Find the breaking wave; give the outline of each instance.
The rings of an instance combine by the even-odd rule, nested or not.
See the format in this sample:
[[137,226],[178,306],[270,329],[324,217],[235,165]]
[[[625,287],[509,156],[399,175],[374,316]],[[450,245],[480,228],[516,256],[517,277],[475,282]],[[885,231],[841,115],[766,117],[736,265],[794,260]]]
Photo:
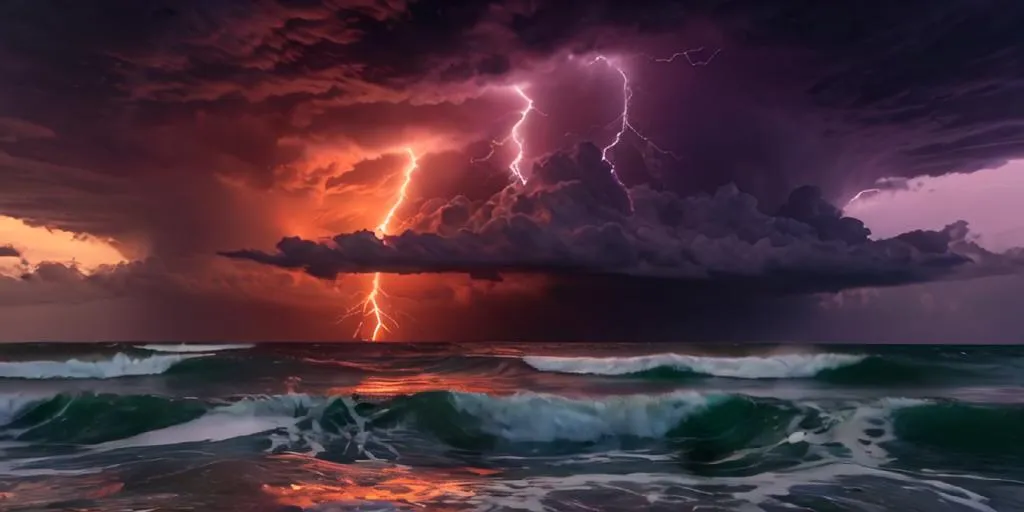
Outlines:
[[154,355],[147,357],[135,358],[123,353],[118,353],[111,358],[103,360],[89,360],[71,359],[64,361],[14,361],[0,362],[0,378],[21,379],[104,379],[129,376],[138,376],[162,374],[175,365],[189,359],[211,355],[206,353],[181,355]]
[[972,371],[965,367],[957,367],[939,362],[917,361],[904,358],[833,353],[735,357],[709,357],[667,353],[632,357],[572,357],[526,356],[522,358],[523,362],[535,370],[547,372],[667,379],[720,377],[738,379],[811,379],[847,385],[881,386],[904,383],[941,382],[945,379],[972,376]]
[[253,344],[183,344],[149,344],[138,346],[137,348],[150,351],[157,352],[186,353],[217,352],[231,350],[242,350],[254,347]]
[[825,371],[855,365],[866,360],[867,356],[847,354],[795,354],[764,356],[730,357],[711,357],[666,353],[653,355],[626,357],[580,357],[524,356],[523,361],[533,368],[541,371],[565,373],[603,375],[629,375],[657,371],[663,371],[742,379],[764,379],[809,378],[814,377]]
[[[680,393],[574,398],[529,392],[506,396],[438,391],[419,393],[378,402],[360,402],[349,397],[321,397],[301,395],[250,397],[227,403],[144,395],[61,394],[49,397],[0,397],[0,440],[81,446],[103,449],[218,441],[261,434],[271,449],[327,451],[352,449],[372,457],[369,447],[377,440],[382,450],[393,450],[386,441],[392,432],[413,432],[456,449],[537,454],[585,451],[594,446],[642,446],[646,443],[667,444],[698,471],[725,470],[731,457],[768,450],[790,450],[790,462],[806,456],[808,445],[855,458],[885,459],[892,442],[923,449],[996,456],[1022,456],[1024,424],[1024,406],[977,405],[954,402],[890,399],[826,407],[811,403],[733,395],[707,395]],[[735,463],[738,468],[750,467],[750,460]]]

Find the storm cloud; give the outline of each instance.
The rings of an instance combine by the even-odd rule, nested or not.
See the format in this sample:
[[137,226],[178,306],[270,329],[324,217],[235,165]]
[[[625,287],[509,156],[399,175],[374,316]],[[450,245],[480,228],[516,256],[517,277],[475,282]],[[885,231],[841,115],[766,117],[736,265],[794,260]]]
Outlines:
[[423,232],[407,231],[398,235],[379,238],[369,231],[338,235],[326,243],[287,237],[278,244],[278,252],[238,251],[224,254],[282,267],[302,269],[313,276],[332,279],[340,273],[463,273],[492,278],[502,273],[603,274],[699,281],[719,281],[725,285],[796,292],[833,291],[846,288],[903,284],[946,277],[957,267],[971,262],[991,266],[1000,257],[987,252],[970,256],[953,251],[966,243],[967,225],[959,222],[940,231],[914,231],[884,240],[869,240],[870,231],[857,219],[845,217],[812,186],[795,189],[775,216],[760,212],[756,198],[726,186],[714,194],[682,198],[673,193],[640,186],[627,191],[619,187],[598,148],[584,143],[573,154],[557,153],[536,166],[533,180],[522,192],[510,186],[487,201],[474,203],[461,196],[445,204],[430,204],[413,223],[427,229]]
[[13,258],[20,258],[22,254],[18,250],[11,245],[0,245],[0,258],[8,257]]
[[[821,4],[803,1],[513,0],[255,0],[244,5],[228,0],[117,0],[100,3],[43,0],[0,3],[0,215],[105,241],[139,266],[102,274],[175,284],[130,287],[131,293],[57,293],[57,288],[96,290],[97,280],[35,278],[3,282],[8,306],[41,291],[69,303],[189,297],[189,304],[232,303],[231,324],[212,316],[182,336],[258,336],[245,311],[273,309],[279,296],[290,296],[288,308],[315,310],[305,287],[320,287],[316,301],[341,310],[365,290],[357,275],[340,283],[283,280],[279,268],[242,264],[239,257],[326,278],[355,272],[466,273],[488,280],[509,272],[555,274],[558,288],[598,286],[571,277],[597,276],[607,294],[659,281],[735,291],[806,292],[1013,272],[1016,260],[972,247],[958,225],[882,240],[869,240],[863,226],[834,209],[867,188],[892,190],[913,176],[972,173],[1024,155],[1021,61],[1024,5],[958,0]],[[666,153],[631,133],[609,154],[630,190],[635,211],[590,150],[565,152],[581,141],[602,147],[614,139],[623,93],[619,76],[607,67],[584,64],[602,53],[627,70],[633,86],[631,123]],[[526,127],[526,168],[536,170],[525,190],[508,189],[508,145],[486,161],[476,161],[515,124],[522,103],[511,85],[526,86],[539,110]],[[419,285],[441,313],[466,294],[494,306],[480,317],[508,329],[502,311],[515,316],[515,301],[478,281],[451,286],[448,276]],[[380,241],[363,230],[377,225],[401,182],[406,146],[416,150],[421,166],[393,226],[400,235]],[[159,299],[148,325],[131,336],[161,336],[185,318],[186,301]],[[697,46],[715,57],[707,66],[657,60]],[[302,313],[293,337],[326,335]],[[241,265],[247,282],[282,279],[272,291],[237,284]],[[40,312],[38,326],[17,332],[42,337],[51,322]],[[29,255],[33,240],[3,240]],[[61,302],[24,299],[36,309]],[[208,262],[230,252],[237,261]],[[683,291],[664,300],[686,302]]]

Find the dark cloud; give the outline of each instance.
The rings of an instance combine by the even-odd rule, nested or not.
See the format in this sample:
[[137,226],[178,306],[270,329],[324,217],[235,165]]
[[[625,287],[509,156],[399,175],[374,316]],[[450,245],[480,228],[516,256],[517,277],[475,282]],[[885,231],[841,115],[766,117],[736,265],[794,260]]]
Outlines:
[[[0,2],[0,213],[38,225],[109,238],[131,258],[152,258],[171,268],[158,271],[194,282],[216,275],[181,263],[241,246],[267,250],[284,236],[318,236],[373,227],[394,198],[403,146],[416,144],[421,166],[393,226],[440,236],[398,237],[403,253],[364,237],[343,238],[359,270],[381,265],[400,271],[474,267],[482,278],[498,270],[541,270],[683,276],[800,289],[911,281],[946,273],[956,256],[941,252],[946,231],[862,244],[863,227],[826,205],[846,200],[884,177],[883,190],[915,175],[969,172],[1021,156],[1020,37],[1024,7],[963,0],[889,2],[884,0],[824,5],[799,0],[659,1],[576,0],[528,2],[487,0],[258,0],[241,4],[227,0],[116,0],[100,3],[41,0]],[[663,154],[630,133],[612,153],[624,181],[633,187],[638,216],[623,216],[625,199],[611,184],[572,175],[583,169],[549,160],[525,194],[504,192],[509,146],[487,162],[470,162],[508,132],[522,103],[506,86],[525,83],[544,114],[532,117],[527,132],[527,161],[582,140],[602,145],[612,140],[622,92],[616,73],[576,58],[598,52],[617,57],[633,79],[632,124],[674,155]],[[700,45],[716,55],[710,66],[650,60]],[[487,255],[461,253],[466,244],[506,244],[511,252]],[[228,287],[236,305],[246,293],[249,306],[265,303],[258,290]],[[722,219],[673,221],[681,210],[697,216],[724,211]],[[331,252],[315,273],[331,276],[340,265]],[[286,253],[323,250],[294,238]],[[999,268],[1005,260],[974,251],[971,255]],[[169,299],[167,317],[186,307]],[[652,249],[662,243],[679,250],[667,255]],[[194,328],[219,329],[215,318]],[[607,293],[624,283],[609,277]],[[133,301],[158,291],[130,293]],[[957,255],[964,245],[949,235]],[[720,188],[734,182],[743,193]]]
[[56,137],[56,134],[49,128],[31,122],[13,118],[0,118],[0,142],[13,143],[26,139],[51,139]]
[[0,245],[0,258],[7,257],[20,258],[22,254],[18,250],[11,245]]
[[[893,285],[939,278],[976,259],[954,251],[955,243],[968,244],[966,224],[951,225],[941,231],[916,231],[885,240],[869,241],[870,231],[858,220],[842,216],[839,210],[822,199],[820,191],[812,187],[798,188],[775,216],[759,212],[756,199],[729,186],[711,196],[683,197],[638,186],[627,193],[619,187],[596,147],[584,143],[573,155],[559,153],[538,164],[533,180],[523,192],[509,187],[483,203],[460,197],[438,207],[413,223],[428,230],[381,238],[368,231],[339,235],[326,243],[289,237],[278,243],[278,252],[242,251],[224,253],[230,257],[303,270],[316,277],[333,278],[340,273],[463,273],[490,278],[502,273],[528,273],[614,275],[694,281],[694,286],[723,286],[752,291],[813,292],[858,287]],[[999,260],[999,256],[985,252],[985,258]]]
[[[25,270],[21,276],[0,276],[0,320],[5,326],[0,342],[53,340],[68,341],[116,340],[123,341],[213,340],[240,339],[251,341],[314,339],[324,340],[337,339],[337,290],[303,276],[236,265],[226,265],[210,257],[171,263],[154,259],[106,267],[88,274],[73,266],[58,263],[46,262]],[[52,318],[62,318],[62,322],[53,322]],[[257,311],[261,316],[251,317]]]
[[[774,209],[796,185],[821,185],[828,200],[851,196],[878,178],[977,169],[1020,154],[1016,105],[1016,40],[1024,9],[1002,5],[999,16],[992,17],[987,3],[947,0],[938,3],[873,1],[825,8],[801,2],[643,2],[585,1],[547,2],[330,0],[306,2],[256,1],[242,7],[226,0],[173,2],[150,0],[97,5],[47,1],[6,3],[0,9],[0,74],[4,79],[4,140],[19,142],[3,150],[21,163],[79,169],[93,181],[116,183],[125,196],[98,208],[94,191],[42,173],[4,183],[32,203],[32,195],[20,192],[43,181],[68,190],[59,212],[7,200],[0,205],[4,212],[44,224],[122,237],[160,231],[158,212],[139,216],[133,198],[160,211],[183,200],[209,210],[190,221],[192,231],[205,231],[200,219],[229,215],[215,206],[223,192],[215,176],[228,175],[257,187],[320,190],[333,175],[315,153],[325,148],[369,150],[369,159],[423,133],[442,134],[461,145],[499,133],[488,122],[515,111],[517,98],[495,95],[489,87],[553,79],[541,102],[553,106],[576,94],[580,72],[562,60],[567,52],[604,51],[621,55],[639,84],[634,109],[643,126],[683,159],[665,164],[645,163],[634,184],[655,180],[679,193],[711,192],[732,181]],[[690,45],[723,48],[711,67],[652,63],[642,54],[667,55]],[[172,180],[188,184],[183,196],[153,200]],[[564,130],[532,143],[544,153],[563,143]],[[602,140],[611,134],[583,126],[566,128]],[[550,116],[551,124],[579,116],[579,110]],[[612,86],[603,92],[614,95],[614,75],[601,78]],[[338,162],[338,174],[357,162]],[[632,159],[625,148],[615,158]]]

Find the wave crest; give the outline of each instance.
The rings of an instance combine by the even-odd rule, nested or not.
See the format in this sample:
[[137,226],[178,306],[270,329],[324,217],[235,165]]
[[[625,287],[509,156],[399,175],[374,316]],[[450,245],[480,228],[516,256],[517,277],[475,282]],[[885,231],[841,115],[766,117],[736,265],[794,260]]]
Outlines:
[[138,346],[139,349],[157,352],[184,353],[217,352],[231,350],[242,350],[254,347],[256,345],[250,344],[183,344],[149,344]]
[[662,395],[636,395],[614,396],[592,399],[573,399],[555,395],[532,393],[522,393],[505,397],[499,397],[476,393],[459,393],[450,395],[455,409],[476,418],[482,432],[513,442],[592,441],[605,437],[628,436],[643,438],[662,438],[685,418],[714,401],[696,393],[679,392]]
[[824,407],[818,404],[734,395],[703,395],[687,392],[576,398],[528,392],[507,396],[452,392],[424,392],[377,402],[359,402],[350,397],[324,397],[300,395],[249,397],[227,403],[142,395],[63,394],[43,399],[17,395],[1,401],[0,437],[18,441],[89,445],[95,450],[219,441],[257,435],[269,436],[270,449],[306,450],[373,458],[367,449],[392,450],[390,432],[413,433],[457,449],[536,455],[579,452],[591,446],[644,447],[653,442],[683,456],[679,459],[695,472],[740,471],[763,450],[799,450],[801,446],[867,463],[890,460],[888,450],[944,450],[1000,456],[1021,456],[1019,439],[1024,429],[1024,407],[924,400],[886,399]]
[[712,357],[665,353],[644,356],[622,357],[581,357],[525,356],[522,361],[537,370],[550,372],[615,376],[635,374],[665,369],[711,376],[744,379],[764,379],[809,378],[817,376],[821,372],[858,364],[867,358],[862,355],[825,353],[821,354],[791,354],[768,356],[724,357]]
[[148,357],[135,358],[123,353],[118,353],[109,360],[87,360],[71,359],[64,361],[16,361],[0,362],[0,378],[23,379],[104,379],[129,376],[138,376],[162,374],[175,365],[189,359],[208,356],[212,354],[153,355]]

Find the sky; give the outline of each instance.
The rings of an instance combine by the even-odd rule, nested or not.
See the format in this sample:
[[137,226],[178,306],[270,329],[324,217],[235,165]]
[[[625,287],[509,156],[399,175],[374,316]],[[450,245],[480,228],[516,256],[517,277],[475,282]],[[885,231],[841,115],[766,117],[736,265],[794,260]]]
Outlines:
[[1012,299],[1024,291],[1024,205],[1024,122],[1024,6],[1010,1],[920,0],[840,3],[740,0],[252,0],[115,0],[101,3],[37,0],[0,3],[0,341],[231,340],[449,340],[903,342],[1023,342],[1024,322]]

